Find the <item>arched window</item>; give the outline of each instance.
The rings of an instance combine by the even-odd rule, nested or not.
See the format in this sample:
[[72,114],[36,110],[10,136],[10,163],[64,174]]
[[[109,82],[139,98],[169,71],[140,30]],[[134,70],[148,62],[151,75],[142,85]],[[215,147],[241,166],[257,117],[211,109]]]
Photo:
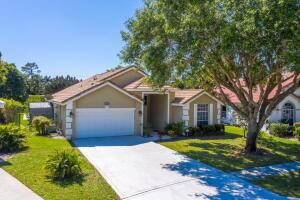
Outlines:
[[294,117],[295,109],[293,104],[291,103],[285,103],[282,108],[282,118],[283,120],[287,120],[289,124],[290,123],[292,124],[294,121]]

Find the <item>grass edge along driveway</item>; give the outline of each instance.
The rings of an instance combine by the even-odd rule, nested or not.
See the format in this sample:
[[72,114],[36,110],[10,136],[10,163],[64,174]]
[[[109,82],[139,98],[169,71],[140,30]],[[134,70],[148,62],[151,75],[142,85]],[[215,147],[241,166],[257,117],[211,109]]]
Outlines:
[[300,156],[299,152],[300,146],[300,142],[296,141],[292,141],[288,139],[275,137],[264,134],[260,135],[258,141],[258,148],[263,150],[264,155],[245,155],[241,153],[245,144],[245,138],[243,138],[243,130],[240,128],[232,126],[226,126],[225,131],[226,131],[225,135],[215,136],[208,136],[197,138],[188,138],[180,140],[161,142],[159,143],[178,152],[227,172],[235,171],[243,169],[287,162],[300,160]]
[[271,191],[277,193],[281,195],[292,197],[300,198],[300,171],[296,172],[291,172],[277,175],[269,176],[266,177],[262,179],[253,181],[253,183],[254,183]]
[[82,156],[78,150],[76,150],[81,156],[82,161],[81,165],[84,175],[83,180],[75,182],[73,181],[66,181],[54,182],[46,177],[47,174],[44,168],[44,164],[48,155],[60,149],[69,148],[73,148],[71,144],[65,139],[54,139],[46,137],[37,136],[33,136],[28,138],[27,146],[28,148],[14,156],[5,163],[0,166],[6,171],[15,177],[32,190],[46,200],[59,200],[63,199],[65,200],[86,199],[117,200],[119,198],[113,190],[92,165]]

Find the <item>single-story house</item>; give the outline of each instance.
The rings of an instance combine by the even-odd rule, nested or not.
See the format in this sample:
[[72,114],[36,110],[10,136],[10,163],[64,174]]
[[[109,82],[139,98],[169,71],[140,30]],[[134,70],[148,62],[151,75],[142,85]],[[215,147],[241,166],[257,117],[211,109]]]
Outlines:
[[[59,127],[68,139],[109,136],[132,135],[143,135],[144,128],[150,128],[153,130],[163,130],[166,124],[173,122],[183,122],[186,127],[208,124],[228,123],[235,124],[238,115],[230,107],[225,105],[218,99],[201,89],[180,89],[165,87],[162,92],[154,89],[143,81],[147,75],[133,66],[129,67],[121,68],[93,76],[52,95],[48,100],[53,103],[54,111],[54,119],[58,129]],[[273,112],[269,119],[272,121],[278,121],[282,119],[291,119],[294,121],[300,121],[300,89],[282,101]],[[230,95],[231,101],[239,104],[238,99],[234,95]]]
[[201,89],[191,89],[183,90],[167,87],[162,91],[155,90],[143,81],[146,74],[132,66],[126,68],[122,68],[95,75],[52,95],[49,100],[54,105],[54,119],[58,128],[60,128],[68,139],[108,136],[131,135],[143,135],[144,127],[149,127],[155,130],[160,130],[164,129],[165,125],[171,122],[184,122],[185,126],[196,126],[202,124],[213,124],[220,123],[222,102],[208,93]]

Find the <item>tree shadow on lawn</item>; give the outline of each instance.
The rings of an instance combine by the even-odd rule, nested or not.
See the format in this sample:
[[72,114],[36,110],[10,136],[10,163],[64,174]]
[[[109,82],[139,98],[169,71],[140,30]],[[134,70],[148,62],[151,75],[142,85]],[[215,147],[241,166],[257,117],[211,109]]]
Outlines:
[[290,173],[273,176],[270,176],[260,180],[253,180],[252,182],[261,186],[262,186],[282,195],[284,195],[292,197],[300,198],[299,187],[300,189],[300,172],[290,172]]
[[0,158],[0,168],[6,166],[13,165],[11,163]]
[[186,177],[194,178],[195,181],[200,184],[201,189],[196,190],[197,192],[188,194],[197,198],[214,199],[277,199],[281,199],[276,195],[271,193],[259,187],[255,187],[255,186],[230,174],[225,173],[215,168],[199,162],[189,158],[184,158],[184,159],[176,163],[162,165],[164,169],[177,172]]
[[293,142],[289,141],[280,141],[271,137],[269,138],[263,138],[258,140],[258,145],[272,150],[272,152],[285,157],[290,160],[300,160],[300,143]]
[[275,154],[264,148],[260,148],[264,152],[263,155],[245,155],[242,151],[243,147],[236,145],[220,143],[213,142],[205,143],[195,143],[191,142],[193,143],[189,143],[189,146],[194,147],[198,147],[198,151],[196,150],[192,150],[185,152],[181,152],[190,157],[218,168],[227,172],[232,171],[259,166],[265,166],[270,164],[284,162],[289,160],[282,155]]

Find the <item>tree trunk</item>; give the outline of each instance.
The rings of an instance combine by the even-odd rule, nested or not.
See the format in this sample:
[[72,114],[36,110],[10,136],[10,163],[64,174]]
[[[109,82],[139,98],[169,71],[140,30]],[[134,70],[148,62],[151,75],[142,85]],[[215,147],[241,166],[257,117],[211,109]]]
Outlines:
[[256,152],[257,148],[257,146],[256,144],[259,131],[258,125],[256,121],[254,120],[249,120],[248,123],[248,132],[246,142],[245,151],[248,155],[248,153],[252,153]]

